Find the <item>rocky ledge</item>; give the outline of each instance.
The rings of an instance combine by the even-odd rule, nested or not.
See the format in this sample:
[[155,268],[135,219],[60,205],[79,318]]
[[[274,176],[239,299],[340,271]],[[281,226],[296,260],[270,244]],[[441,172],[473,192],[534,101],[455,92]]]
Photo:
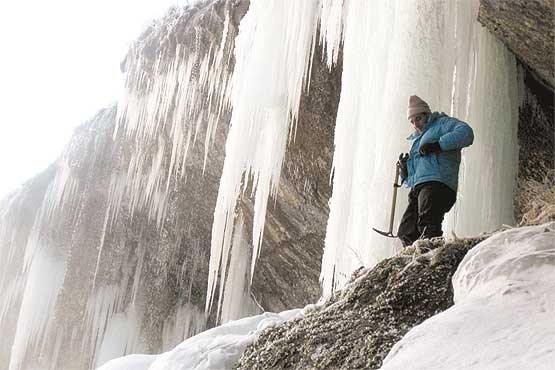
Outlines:
[[555,3],[551,0],[480,0],[480,6],[478,20],[505,43],[510,50],[521,60],[539,75],[541,79],[549,85],[552,90],[555,86],[555,69],[553,64],[555,47]]
[[419,242],[399,255],[383,261],[370,270],[359,270],[353,274],[352,280],[344,289],[301,319],[270,329],[262,333],[252,345],[248,347],[236,368],[245,369],[378,369],[391,348],[413,327],[453,305],[452,277],[463,258],[470,249],[488,236],[446,242],[442,239]]

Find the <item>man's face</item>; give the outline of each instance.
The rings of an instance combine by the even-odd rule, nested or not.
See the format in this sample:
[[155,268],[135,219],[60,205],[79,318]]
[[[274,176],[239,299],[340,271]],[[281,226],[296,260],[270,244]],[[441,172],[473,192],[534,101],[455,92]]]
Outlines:
[[419,113],[409,117],[409,121],[417,132],[422,132],[424,128],[427,121],[427,114],[425,113]]

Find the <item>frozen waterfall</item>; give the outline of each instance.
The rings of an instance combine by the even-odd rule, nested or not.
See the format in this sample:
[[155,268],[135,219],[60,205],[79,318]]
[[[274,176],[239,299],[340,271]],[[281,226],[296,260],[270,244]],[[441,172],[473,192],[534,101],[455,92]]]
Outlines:
[[[333,173],[333,189],[321,275],[325,295],[343,285],[350,272],[361,265],[371,266],[396,252],[400,242],[381,237],[371,231],[371,227],[384,227],[388,224],[396,157],[410,146],[404,139],[411,132],[405,114],[408,95],[417,94],[427,100],[433,110],[442,111],[469,123],[475,131],[476,143],[463,152],[457,205],[447,216],[444,228],[447,234],[468,235],[492,230],[513,222],[512,199],[515,186],[517,155],[516,134],[519,100],[516,61],[509,51],[476,21],[479,1],[372,1],[315,0],[298,5],[295,1],[268,1],[263,8],[255,0],[241,24],[238,45],[235,51],[238,66],[233,78],[232,94],[233,118],[213,229],[209,295],[213,297],[216,276],[228,266],[226,257],[231,240],[235,203],[241,188],[245,191],[252,176],[257,212],[253,234],[255,249],[252,259],[251,273],[256,261],[267,203],[278,180],[286,139],[294,129],[288,116],[294,117],[303,72],[311,65],[309,50],[318,30],[314,25],[320,23],[320,40],[326,44],[328,64],[334,63],[343,42],[343,72],[340,104],[336,122]],[[406,191],[401,191],[396,209],[397,221],[406,205]],[[290,39],[291,32],[295,32],[295,44]]]
[[[444,230],[448,236],[452,230],[458,235],[473,235],[513,223],[512,201],[516,175],[517,153],[516,135],[519,100],[517,95],[516,60],[509,51],[476,21],[479,1],[403,1],[348,2],[345,11],[342,90],[335,135],[334,181],[321,278],[326,293],[342,285],[350,272],[362,264],[370,266],[394,254],[400,243],[396,240],[386,239],[371,231],[372,227],[384,228],[388,225],[396,158],[399,153],[408,151],[409,143],[403,139],[412,131],[406,117],[408,95],[416,94],[424,98],[434,110],[441,111],[467,122],[473,127],[476,139],[474,145],[463,151],[457,206],[445,217]],[[396,226],[406,205],[407,191],[400,191],[396,209]]]

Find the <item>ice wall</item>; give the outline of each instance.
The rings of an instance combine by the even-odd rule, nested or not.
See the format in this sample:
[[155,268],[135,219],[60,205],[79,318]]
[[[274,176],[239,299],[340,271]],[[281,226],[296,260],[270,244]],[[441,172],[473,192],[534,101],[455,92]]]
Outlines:
[[[469,235],[491,230],[513,222],[512,200],[515,183],[517,159],[516,129],[518,116],[516,59],[476,21],[478,1],[403,1],[348,2],[344,4],[344,36],[342,92],[336,126],[333,184],[333,191],[321,277],[325,294],[343,284],[351,271],[361,265],[370,266],[395,253],[400,244],[397,240],[384,238],[373,232],[372,227],[387,229],[396,159],[399,153],[408,151],[410,142],[404,140],[411,132],[406,116],[408,95],[417,94],[428,102],[433,110],[441,111],[467,122],[473,127],[476,139],[473,146],[463,151],[457,206],[448,214],[444,229],[448,235],[452,229],[459,235]],[[407,190],[400,190],[396,209],[396,226],[406,204]]]
[[[190,215],[190,209],[177,204],[165,214],[168,227],[159,228],[145,211],[129,214],[129,198],[125,197],[116,219],[109,224],[110,208],[107,190],[114,176],[118,176],[121,166],[117,152],[126,148],[125,142],[117,149],[112,137],[117,110],[113,107],[100,112],[93,120],[78,129],[69,146],[54,165],[45,184],[29,184],[5,203],[0,216],[0,288],[0,330],[2,334],[0,357],[0,368],[25,369],[93,368],[112,358],[132,352],[162,351],[205,329],[208,321],[204,311],[204,292],[207,275],[207,245],[199,242],[210,230],[199,225],[204,220],[197,209],[195,221]],[[35,188],[47,188],[31,202],[29,193],[41,192]],[[193,206],[195,198],[184,196],[183,202]],[[202,161],[194,171],[201,173]],[[216,183],[212,191],[215,202]],[[176,208],[183,211],[176,215]]]

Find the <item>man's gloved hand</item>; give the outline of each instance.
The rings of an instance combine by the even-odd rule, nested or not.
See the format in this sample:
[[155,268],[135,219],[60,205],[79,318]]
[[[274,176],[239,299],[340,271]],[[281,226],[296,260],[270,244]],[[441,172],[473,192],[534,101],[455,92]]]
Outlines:
[[427,155],[434,153],[438,153],[442,151],[440,146],[438,142],[433,142],[429,143],[425,143],[421,145],[419,150],[420,154],[424,156]]
[[399,168],[402,180],[406,179],[408,177],[408,173],[407,162],[409,157],[408,153],[403,154],[402,152],[399,156],[399,160],[397,162],[397,167]]

